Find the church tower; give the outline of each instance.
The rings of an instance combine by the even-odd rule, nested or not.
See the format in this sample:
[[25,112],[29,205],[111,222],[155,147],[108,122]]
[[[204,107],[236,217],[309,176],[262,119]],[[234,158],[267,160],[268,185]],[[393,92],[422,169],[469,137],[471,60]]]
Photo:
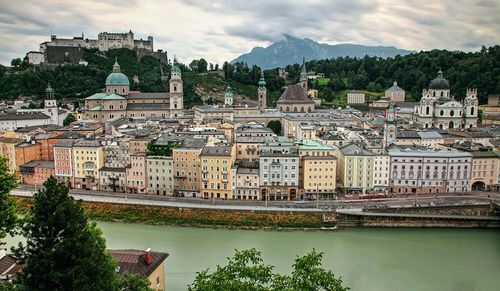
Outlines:
[[386,150],[388,146],[396,142],[397,135],[396,118],[396,112],[394,107],[394,103],[391,99],[388,110],[387,108],[386,110],[384,128],[383,149]]
[[305,58],[303,58],[303,61],[301,69],[300,77],[299,82],[304,89],[307,95],[308,88],[308,84],[307,71],[305,63]]
[[183,82],[181,76],[181,70],[177,65],[175,58],[171,70],[171,74],[169,82],[169,89],[170,111],[170,117],[173,118],[177,117],[182,116],[183,108]]
[[233,94],[231,88],[228,83],[225,94],[224,95],[224,105],[227,105],[232,106],[233,104]]
[[465,119],[464,124],[465,128],[473,128],[477,127],[478,113],[478,108],[477,89],[467,89],[466,93],[466,97],[464,100],[464,113]]
[[44,113],[48,115],[49,116],[51,120],[51,124],[55,124],[59,125],[59,111],[58,109],[56,100],[54,96],[54,91],[51,87],[49,82],[48,85],[45,92],[46,92],[46,97],[44,101]]
[[266,108],[266,100],[267,94],[266,83],[264,78],[264,74],[265,73],[261,72],[261,77],[258,83],[258,104],[259,110],[260,112],[264,112]]

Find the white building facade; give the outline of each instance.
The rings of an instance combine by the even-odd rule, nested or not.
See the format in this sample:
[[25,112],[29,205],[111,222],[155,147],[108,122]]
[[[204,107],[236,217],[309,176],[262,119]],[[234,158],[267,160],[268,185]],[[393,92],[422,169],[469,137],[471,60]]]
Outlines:
[[436,151],[428,149],[412,147],[403,147],[391,146],[388,151],[390,158],[390,175],[389,192],[400,194],[435,194],[449,192],[465,192],[471,190],[470,180],[471,176],[472,153],[449,150]]
[[441,71],[439,71],[437,77],[430,82],[429,88],[423,90],[422,97],[419,105],[415,106],[415,120],[424,128],[454,129],[467,128],[477,128],[478,108],[477,89],[467,89],[465,98],[462,102],[455,100],[451,94],[448,80],[444,79]]

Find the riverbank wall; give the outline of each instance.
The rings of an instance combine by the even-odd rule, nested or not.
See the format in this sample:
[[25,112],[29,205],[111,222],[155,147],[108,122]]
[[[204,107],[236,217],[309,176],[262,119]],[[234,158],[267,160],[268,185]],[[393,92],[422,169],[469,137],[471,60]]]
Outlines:
[[415,227],[429,227],[438,228],[442,227],[453,228],[500,228],[500,218],[494,204],[486,204],[482,205],[465,205],[443,206],[416,207],[404,208],[376,209],[365,211],[345,211],[339,210],[328,219],[335,223],[339,228],[344,227],[404,227],[408,228]]
[[[139,223],[161,225],[224,228],[253,229],[265,229],[269,228],[273,229],[292,230],[296,229],[299,230],[324,229],[331,230],[335,226],[333,223],[324,221],[323,216],[321,212],[295,212],[284,209],[280,212],[272,211],[267,212],[263,211],[245,211],[179,208],[141,205],[88,202],[83,201],[81,204],[88,218],[93,220],[108,221],[116,221],[130,223]],[[32,205],[32,198],[20,197],[16,197],[19,213],[27,213]]]

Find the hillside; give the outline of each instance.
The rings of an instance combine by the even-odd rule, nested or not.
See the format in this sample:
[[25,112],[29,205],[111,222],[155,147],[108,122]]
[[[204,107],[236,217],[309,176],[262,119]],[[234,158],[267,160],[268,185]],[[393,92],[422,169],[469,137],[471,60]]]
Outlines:
[[[161,81],[161,64],[164,74],[168,75],[170,68],[152,57],[147,56],[138,61],[134,52],[127,49],[109,50],[104,56],[94,50],[86,50],[84,59],[88,61],[89,66],[73,65],[58,66],[52,70],[32,67],[26,65],[15,68],[8,72],[0,65],[0,99],[12,99],[22,96],[32,96],[43,99],[45,89],[49,81],[56,94],[56,99],[78,99],[87,97],[103,89],[106,77],[110,73],[116,57],[120,65],[122,72],[128,76],[131,86],[131,90],[139,90],[145,92],[162,92],[167,90],[167,85]],[[216,74],[208,74],[202,75],[192,72],[182,64],[185,96],[185,107],[189,108],[195,104],[201,104],[203,100],[222,101],[225,88],[225,82],[222,77]],[[256,99],[256,93],[252,93],[253,88],[243,84],[233,84],[236,100]],[[134,82],[134,76],[138,77],[139,83]]]
[[256,65],[264,69],[283,67],[297,63],[301,63],[303,56],[307,61],[314,60],[327,59],[341,57],[361,58],[366,55],[371,56],[375,56],[384,58],[410,54],[412,51],[400,49],[394,47],[374,46],[369,46],[354,44],[343,44],[331,45],[317,42],[307,38],[301,39],[285,34],[283,40],[276,41],[266,48],[258,47],[254,48],[248,53],[242,55],[233,60],[232,63],[241,62],[246,62],[249,66]]
[[[436,75],[438,70],[443,70],[445,78],[449,79],[452,94],[458,99],[465,97],[465,88],[477,88],[481,104],[485,104],[487,95],[500,93],[500,46],[497,45],[474,52],[467,52],[439,50],[425,51],[408,55],[384,59],[376,57],[350,58],[340,58],[308,61],[306,65],[309,71],[323,73],[325,77],[310,82],[309,87],[318,90],[324,104],[337,106],[344,104],[346,90],[355,89],[369,91],[371,96],[378,96],[396,80],[401,88],[406,89],[408,101],[419,101],[422,91]],[[99,55],[92,51],[87,51],[86,58],[89,62],[89,66],[71,65],[57,67],[52,70],[45,70],[24,65],[7,70],[0,65],[0,99],[13,99],[19,96],[36,96],[42,98],[48,81],[50,81],[58,99],[77,99],[86,97],[103,89],[106,76],[110,73],[115,57],[119,60],[122,70],[130,79],[132,89],[147,92],[160,92],[166,90],[166,84],[161,82],[160,63],[152,57],[145,57],[138,62],[133,51],[124,49],[109,51],[105,57]],[[227,81],[233,89],[236,103],[246,100],[257,100],[257,86],[262,70],[256,65],[250,67],[245,63],[232,63],[225,62],[221,72],[210,71],[199,75],[180,63],[183,74],[185,98],[185,107],[189,108],[196,104],[222,102]],[[274,107],[283,90],[283,86],[297,82],[300,74],[300,64],[285,66],[288,75],[287,79],[280,77],[277,69],[264,70],[266,86],[268,90],[267,105]],[[162,64],[164,73],[168,75],[169,67]],[[139,77],[139,85],[132,82],[135,75]]]

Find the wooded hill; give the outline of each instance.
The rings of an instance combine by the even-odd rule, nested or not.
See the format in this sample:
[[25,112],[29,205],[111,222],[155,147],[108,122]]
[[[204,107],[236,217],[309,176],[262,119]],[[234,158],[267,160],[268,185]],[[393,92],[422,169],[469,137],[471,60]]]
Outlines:
[[[465,97],[465,88],[477,88],[481,104],[485,102],[487,95],[500,92],[500,46],[484,47],[479,51],[466,53],[458,51],[435,50],[384,59],[379,57],[349,58],[338,58],[306,62],[307,70],[325,74],[325,78],[309,82],[310,87],[318,89],[325,104],[334,105],[342,105],[342,101],[348,89],[362,89],[373,92],[372,96],[378,96],[396,80],[399,86],[407,91],[408,100],[419,100],[422,91],[436,75],[439,70],[444,71],[444,77],[450,81],[452,93],[459,99]],[[138,61],[134,52],[126,49],[108,51],[105,56],[95,51],[89,50],[85,52],[85,59],[89,62],[89,66],[75,65],[66,65],[48,69],[31,67],[23,61],[12,62],[15,66],[7,71],[6,67],[0,66],[0,99],[13,99],[19,96],[34,96],[42,98],[47,84],[50,81],[58,99],[73,98],[84,98],[102,90],[106,77],[110,72],[116,56],[124,74],[130,78],[131,90],[140,90],[144,92],[161,92],[166,90],[166,85],[161,80],[160,66],[162,66],[164,74],[168,74],[170,68],[152,57],[147,56]],[[180,63],[183,74],[185,97],[185,107],[189,108],[194,104],[218,102],[223,93],[228,82],[238,97],[255,100],[257,96],[257,85],[262,70],[256,66],[250,67],[243,63],[232,64],[225,62],[222,68],[223,74],[212,72],[199,73]],[[284,68],[289,73],[287,81],[279,77],[277,69],[264,71],[268,90],[268,106],[274,106],[285,85],[297,83],[300,72],[300,65],[296,64]],[[138,76],[139,84],[133,82],[133,76]]]

